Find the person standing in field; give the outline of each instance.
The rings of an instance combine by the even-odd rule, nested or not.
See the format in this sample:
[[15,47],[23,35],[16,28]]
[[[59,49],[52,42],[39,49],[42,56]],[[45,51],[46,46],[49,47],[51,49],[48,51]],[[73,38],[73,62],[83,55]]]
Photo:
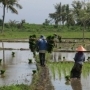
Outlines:
[[80,45],[76,50],[78,52],[75,54],[74,61],[75,61],[74,66],[73,66],[71,71],[70,78],[79,78],[80,80],[81,77],[82,67],[85,60],[84,50],[85,52],[86,50],[84,47]]
[[39,52],[40,65],[43,66],[45,66],[45,54],[47,50],[47,41],[45,37],[46,36],[41,35],[39,40],[37,41],[37,45]]
[[55,33],[53,34],[54,36],[55,47],[58,47],[58,41],[59,43],[58,35]]

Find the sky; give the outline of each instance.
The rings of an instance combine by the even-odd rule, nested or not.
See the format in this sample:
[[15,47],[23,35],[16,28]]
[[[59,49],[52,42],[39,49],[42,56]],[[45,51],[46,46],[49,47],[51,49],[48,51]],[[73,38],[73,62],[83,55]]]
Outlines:
[[[6,10],[5,22],[9,22],[9,20],[13,20],[21,22],[20,21],[24,19],[26,19],[24,20],[28,23],[35,24],[42,24],[45,20],[46,19],[51,19],[49,17],[49,13],[51,13],[55,12],[55,10],[54,5],[55,5],[61,2],[63,4],[70,4],[70,6],[73,0],[19,0],[18,4],[19,2],[20,6],[21,4],[23,8],[21,9],[16,8],[18,11],[18,15],[16,14],[10,13],[12,12],[8,10],[7,12]],[[0,4],[0,19],[2,19],[2,15],[3,15],[2,11],[2,7]]]

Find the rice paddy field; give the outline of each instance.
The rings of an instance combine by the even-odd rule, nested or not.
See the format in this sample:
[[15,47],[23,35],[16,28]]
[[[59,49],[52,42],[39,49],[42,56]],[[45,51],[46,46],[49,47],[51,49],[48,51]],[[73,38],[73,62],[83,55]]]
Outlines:
[[82,71],[81,80],[76,79],[78,80],[67,81],[65,78],[66,76],[70,76],[70,71],[73,65],[73,62],[57,62],[59,63],[55,62],[57,63],[50,63],[48,64],[50,72],[50,75],[52,83],[54,86],[55,90],[89,90],[90,86],[89,87],[90,81],[89,83],[90,79],[90,63],[86,62],[87,63],[84,63]]
[[[49,74],[52,84],[53,85],[55,90],[89,90],[90,86],[90,44],[90,40],[89,38],[90,34],[89,32],[85,32],[85,39],[83,43],[82,34],[81,32],[76,33],[78,32],[45,32],[38,32],[34,34],[38,35],[37,36],[38,39],[40,35],[44,33],[45,36],[52,35],[55,33],[57,33],[62,36],[62,42],[60,43],[57,42],[55,48],[54,48],[52,53],[47,53],[46,60],[47,67],[49,68]],[[4,78],[0,77],[1,81],[2,79],[1,86],[8,80],[9,80],[11,86],[12,90],[16,90],[14,89],[17,88],[18,88],[16,84],[21,85],[21,86],[18,87],[22,87],[24,88],[24,86],[22,84],[22,80],[25,85],[26,83],[26,88],[28,88],[27,90],[31,90],[29,89],[28,84],[32,83],[31,82],[33,77],[32,76],[32,70],[37,68],[35,63],[31,64],[28,64],[28,59],[32,58],[33,59],[32,53],[29,50],[29,45],[28,40],[29,42],[29,36],[35,33],[33,32],[8,32],[10,33],[5,32],[0,35],[0,41],[1,39],[0,46],[1,52],[0,56],[2,60],[3,59],[3,55],[4,54],[6,62],[6,67],[2,67],[2,63],[0,67],[2,70],[2,68],[6,69],[5,73],[5,77]],[[76,48],[80,45],[82,45],[87,49],[86,53],[85,51],[86,61],[83,66],[81,80],[73,80],[72,82],[68,82],[65,80],[65,76],[70,75],[70,71],[74,63],[73,59],[76,52]],[[12,86],[13,79],[13,75],[11,81],[8,79],[11,78],[6,76],[11,73],[8,72],[11,72],[8,70],[12,68],[9,67],[13,67],[12,69],[17,70],[16,71],[16,72],[20,71],[21,70],[23,72],[24,69],[25,70],[24,72],[26,73],[17,73],[19,75],[17,77],[16,78],[20,80],[14,80],[15,86]],[[4,43],[4,50],[5,52],[3,53],[2,45],[2,40]],[[13,57],[11,56],[12,52],[15,52],[15,57]],[[9,89],[5,87],[4,89],[0,89],[3,90],[9,90],[10,88]],[[12,72],[11,75],[16,74]],[[21,74],[23,74],[21,77],[19,76]],[[80,89],[75,89],[78,87]],[[17,68],[14,67],[18,66]],[[19,40],[18,41],[18,42],[15,41]],[[25,66],[25,68],[24,68],[23,66]],[[21,68],[23,67],[23,70]],[[21,90],[23,90],[23,89],[19,89]],[[12,42],[9,41],[11,40]],[[39,58],[34,58],[37,59]],[[22,79],[23,77],[23,81]],[[8,86],[7,84],[6,86]],[[29,71],[31,72],[28,72]]]

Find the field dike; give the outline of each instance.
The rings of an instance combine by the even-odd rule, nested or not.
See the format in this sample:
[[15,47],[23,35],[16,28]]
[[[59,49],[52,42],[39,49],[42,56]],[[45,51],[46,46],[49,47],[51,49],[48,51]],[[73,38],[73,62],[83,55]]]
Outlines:
[[54,90],[54,87],[52,85],[49,74],[49,70],[47,66],[47,65],[44,67],[42,67],[38,64],[40,63],[35,64],[37,65],[37,70],[35,74],[33,74],[33,77],[32,82],[30,86],[30,90]]

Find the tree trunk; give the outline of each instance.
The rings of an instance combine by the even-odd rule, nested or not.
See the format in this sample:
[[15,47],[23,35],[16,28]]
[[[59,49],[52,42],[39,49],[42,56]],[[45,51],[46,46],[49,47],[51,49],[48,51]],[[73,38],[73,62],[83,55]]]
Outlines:
[[5,65],[5,57],[4,46],[4,42],[2,40],[2,44],[3,52],[3,65]]
[[84,42],[84,33],[85,27],[85,23],[83,23],[84,28],[83,29],[83,44]]
[[2,29],[1,33],[4,32],[4,26],[5,14],[5,8],[6,6],[4,4],[3,11],[3,18]]

